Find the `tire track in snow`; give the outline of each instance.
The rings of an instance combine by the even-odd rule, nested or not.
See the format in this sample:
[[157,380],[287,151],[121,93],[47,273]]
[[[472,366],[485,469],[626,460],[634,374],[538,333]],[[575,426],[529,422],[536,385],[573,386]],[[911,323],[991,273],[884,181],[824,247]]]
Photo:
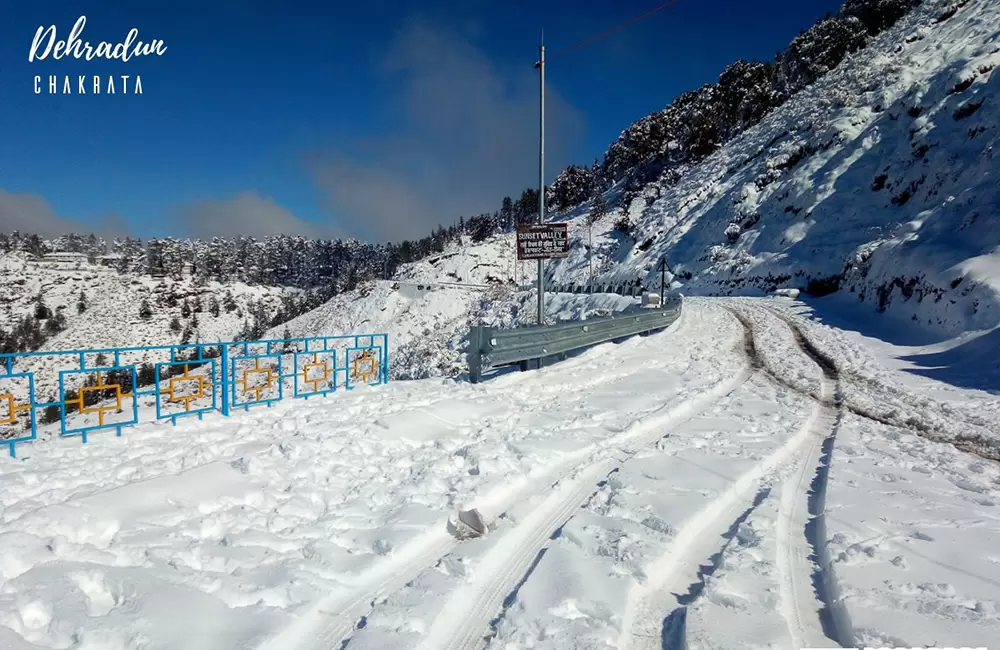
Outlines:
[[[769,312],[784,323],[792,333],[799,348],[821,371],[821,388],[807,423],[815,431],[815,437],[795,470],[783,483],[777,525],[777,562],[781,586],[782,610],[787,622],[794,647],[823,647],[830,639],[843,647],[853,647],[853,631],[849,616],[841,598],[827,544],[825,502],[830,461],[843,414],[840,375],[835,362],[812,345],[795,322],[768,307]],[[810,575],[811,585],[806,583],[805,575]]]
[[[839,417],[836,368],[831,361],[800,342],[800,349],[824,371],[821,394],[814,397],[785,381],[765,365],[757,351],[752,322],[735,309],[725,308],[743,325],[746,353],[752,364],[778,384],[815,400],[813,411],[797,432],[776,451],[739,477],[728,490],[694,516],[677,534],[667,552],[647,569],[647,582],[630,589],[618,648],[664,649],[681,650],[686,647],[685,632],[686,609],[680,599],[672,596],[698,560],[711,556],[719,536],[723,536],[754,506],[745,507],[752,497],[754,487],[763,484],[769,475],[790,463],[794,470],[781,486],[780,510],[777,530],[782,607],[795,647],[821,647],[829,644],[828,637],[848,648],[841,640],[851,637],[849,622],[841,609],[835,613],[836,589],[826,552],[823,512],[826,473],[821,454],[828,460]],[[657,607],[659,600],[673,601],[677,607]],[[789,324],[798,343],[800,334]],[[672,614],[659,618],[668,608]]]
[[[535,508],[521,523],[504,536],[510,536],[531,521],[531,527],[549,530],[544,536],[536,530],[518,533],[523,536],[520,547],[503,546],[506,554],[519,560],[536,555],[551,534],[594,490],[592,478],[606,468],[611,456],[623,454],[630,456],[662,437],[664,428],[693,417],[742,385],[753,372],[748,363],[733,376],[674,406],[669,405],[635,423],[623,432],[603,441],[589,445],[513,484],[503,486],[469,504],[468,508],[478,508],[490,518],[495,518],[528,497],[550,489],[554,485],[565,504],[552,495]],[[346,647],[355,630],[361,628],[381,597],[401,588],[454,549],[461,542],[448,532],[448,519],[442,521],[402,547],[390,557],[361,573],[351,586],[329,595],[313,605],[289,626],[259,646],[259,650],[329,650]],[[473,647],[483,640],[490,621],[499,609],[503,598],[516,585],[518,576],[509,572],[500,572],[483,578],[488,584],[476,584],[477,598],[490,606],[479,606],[474,636],[463,636],[461,643],[474,642],[470,645],[430,646],[437,647]],[[569,507],[561,520],[562,506]],[[459,634],[449,628],[444,634]],[[459,602],[460,607],[467,610],[466,603]]]
[[[842,386],[863,384],[878,394],[883,404],[883,413],[878,413],[872,407],[860,404],[841,388],[841,408],[857,416],[888,427],[903,429],[933,442],[950,444],[960,451],[973,454],[986,460],[1000,462],[1000,441],[989,434],[989,422],[965,419],[964,423],[970,428],[970,432],[949,433],[935,428],[906,411],[915,408],[912,403],[907,403],[907,398],[912,400],[914,396],[903,391],[898,387],[868,376],[851,367],[842,368],[812,341],[795,319],[772,307],[763,307],[768,311],[788,324],[806,352],[820,363],[838,374],[838,383]],[[818,398],[802,388],[785,381],[768,369],[770,376],[795,391]],[[748,302],[739,302],[743,306],[759,308]]]
[[696,581],[689,586],[687,593],[677,596],[678,605],[663,621],[661,636],[661,650],[687,650],[687,636],[686,631],[688,607],[695,603],[701,596],[706,586],[706,578],[713,575],[720,565],[726,552],[737,535],[740,527],[770,495],[770,487],[765,487],[759,490],[752,503],[730,526],[722,536],[723,541],[719,549],[705,562],[700,565]]
[[476,567],[472,581],[464,584],[455,591],[441,609],[420,646],[421,650],[470,650],[488,643],[490,624],[502,608],[505,598],[513,593],[533,567],[534,561],[553,536],[597,490],[600,480],[637,453],[666,435],[664,431],[688,420],[739,388],[753,373],[749,364],[734,377],[720,383],[696,397],[645,421],[626,439],[578,468],[490,549]]
[[814,435],[811,428],[803,427],[776,450],[745,472],[723,492],[688,520],[680,529],[663,554],[646,569],[646,582],[634,584],[628,594],[618,646],[622,649],[662,650],[663,612],[675,609],[676,600],[672,595],[689,583],[693,568],[716,551],[717,542],[753,501],[763,483],[779,469],[791,462]]

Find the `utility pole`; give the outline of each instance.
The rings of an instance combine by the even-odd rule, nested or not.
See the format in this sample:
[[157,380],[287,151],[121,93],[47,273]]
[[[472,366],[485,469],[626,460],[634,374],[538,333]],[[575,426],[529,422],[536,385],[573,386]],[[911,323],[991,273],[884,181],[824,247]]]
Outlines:
[[659,269],[660,270],[661,278],[660,307],[662,308],[665,302],[665,274],[667,266],[665,257],[661,261]]
[[[534,66],[539,69],[540,108],[539,171],[539,212],[538,221],[540,225],[544,223],[545,211],[544,155],[545,95],[545,78],[544,74],[545,57],[544,32],[542,32],[540,48],[540,59]],[[538,293],[537,316],[539,325],[544,325],[544,289],[543,260],[539,259],[537,263],[538,282]]]
[[592,236],[593,214],[589,212],[588,217],[588,231],[589,241],[588,256],[589,278],[589,294],[593,294],[593,241]]

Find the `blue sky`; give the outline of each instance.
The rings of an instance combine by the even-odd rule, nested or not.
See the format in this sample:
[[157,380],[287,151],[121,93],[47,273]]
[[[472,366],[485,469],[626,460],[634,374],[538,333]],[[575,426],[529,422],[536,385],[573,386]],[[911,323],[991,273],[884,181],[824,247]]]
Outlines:
[[[658,5],[661,0],[538,0],[445,0],[439,3],[375,0],[352,4],[223,0],[212,2],[179,1],[170,3],[38,1],[7,4],[0,28],[0,227],[53,233],[71,228],[143,236],[203,236],[283,232],[384,241],[420,236],[435,224],[498,208],[501,197],[537,184],[537,44],[543,26],[550,55]],[[765,4],[722,0],[679,0],[676,4],[609,37],[553,60],[548,67],[548,180],[568,163],[590,164],[631,121],[662,107],[679,93],[713,81],[725,65],[738,58],[768,60],[797,33],[840,3],[828,0],[774,0]],[[81,14],[88,18],[80,40],[119,43],[134,26],[141,40],[163,40],[165,54],[123,61],[27,60],[38,26],[56,25],[58,39],[65,39]],[[91,76],[130,75],[128,93],[93,95]],[[72,95],[48,94],[48,75],[71,76]],[[87,75],[87,94],[78,94],[78,75]],[[134,94],[135,75],[141,76],[143,95]],[[34,76],[42,76],[42,94],[35,94]]]

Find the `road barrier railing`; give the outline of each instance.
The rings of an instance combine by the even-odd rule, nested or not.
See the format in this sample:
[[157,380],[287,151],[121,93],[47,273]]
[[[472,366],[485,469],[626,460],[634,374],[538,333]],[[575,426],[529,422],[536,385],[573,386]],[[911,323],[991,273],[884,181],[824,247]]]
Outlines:
[[647,334],[667,328],[680,317],[682,306],[682,296],[669,296],[660,307],[638,309],[609,316],[544,326],[532,326],[510,329],[476,326],[470,327],[468,351],[467,355],[470,381],[478,384],[485,373],[491,369],[518,363],[526,371],[533,363],[538,367],[544,359],[561,357],[570,352],[602,343],[621,339],[640,334]]
[[318,397],[362,384],[375,385],[389,382],[388,334],[353,335],[77,350],[52,350],[0,354],[0,445],[8,445],[12,457],[18,444],[37,440],[40,430],[51,430],[60,437],[79,436],[85,444],[93,431],[111,430],[120,436],[123,428],[146,422],[169,421],[175,425],[180,418],[216,412],[227,417],[233,409],[246,409],[259,405],[271,406],[282,399]]

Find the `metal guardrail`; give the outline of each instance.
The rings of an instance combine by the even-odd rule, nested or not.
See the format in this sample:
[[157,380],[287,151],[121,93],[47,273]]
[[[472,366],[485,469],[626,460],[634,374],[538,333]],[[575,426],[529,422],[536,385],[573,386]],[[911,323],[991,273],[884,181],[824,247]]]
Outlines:
[[[549,284],[545,287],[549,293],[579,294],[615,294],[627,297],[639,297],[651,290],[645,286],[632,283],[595,282],[593,286],[585,283],[581,284]],[[518,286],[519,291],[530,291],[537,288],[537,284],[523,284]]]
[[561,357],[569,352],[601,343],[629,337],[638,334],[646,334],[667,328],[680,317],[682,306],[681,295],[669,296],[661,307],[645,309],[581,321],[573,321],[544,326],[534,326],[511,329],[475,326],[470,329],[468,355],[469,375],[471,383],[479,383],[487,370],[520,362],[522,370],[527,370],[531,362],[553,357]]

